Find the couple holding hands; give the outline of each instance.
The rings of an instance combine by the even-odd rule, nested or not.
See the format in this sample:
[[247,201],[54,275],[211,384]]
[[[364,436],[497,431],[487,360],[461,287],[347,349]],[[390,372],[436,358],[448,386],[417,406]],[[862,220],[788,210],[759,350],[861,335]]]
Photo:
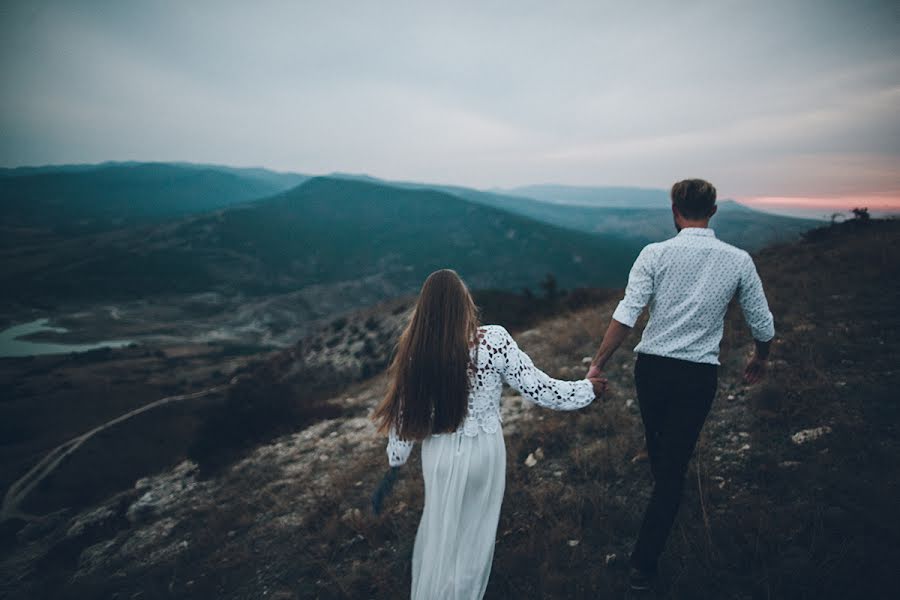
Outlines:
[[573,381],[554,380],[538,368],[501,325],[479,326],[475,303],[462,280],[451,270],[435,271],[424,283],[409,324],[402,333],[389,372],[389,389],[373,416],[388,440],[387,452],[391,468],[405,464],[415,441],[420,440],[426,499],[413,550],[411,599],[482,599],[488,583],[505,484],[506,454],[499,407],[504,382],[538,405],[555,410],[579,410],[604,394],[607,382],[602,369],[630,331],[645,307],[649,307],[649,320],[637,347],[634,377],[654,486],[629,563],[629,585],[636,590],[650,589],[681,499],[685,472],[717,389],[719,349],[727,306],[736,295],[757,347],[743,375],[748,384],[763,377],[775,326],[751,255],[717,239],[708,222],[716,211],[716,189],[705,180],[691,179],[678,182],[671,189],[672,209],[677,235],[663,242],[646,245],[631,268],[624,298],[617,306],[585,379]]

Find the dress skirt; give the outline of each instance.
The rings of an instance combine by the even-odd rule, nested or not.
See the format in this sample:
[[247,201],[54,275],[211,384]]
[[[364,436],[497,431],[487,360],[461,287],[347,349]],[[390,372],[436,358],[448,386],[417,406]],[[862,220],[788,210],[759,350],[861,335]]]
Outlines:
[[411,600],[480,600],[485,593],[491,569],[500,510],[505,488],[506,450],[502,430],[491,433],[481,431],[475,436],[453,433],[430,436],[423,441],[421,454],[425,489],[425,505],[416,536],[412,560]]

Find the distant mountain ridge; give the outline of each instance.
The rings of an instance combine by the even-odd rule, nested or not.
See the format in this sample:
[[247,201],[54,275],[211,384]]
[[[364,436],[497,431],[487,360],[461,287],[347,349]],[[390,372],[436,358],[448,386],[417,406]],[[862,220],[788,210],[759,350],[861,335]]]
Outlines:
[[561,228],[436,190],[399,188],[385,184],[320,177],[276,195],[162,223],[118,230],[92,237],[71,239],[62,246],[33,251],[10,262],[4,287],[16,300],[27,304],[29,296],[47,302],[63,297],[89,301],[217,290],[224,293],[253,295],[291,292],[312,285],[328,289],[345,289],[348,282],[363,281],[382,292],[384,298],[416,291],[428,273],[444,266],[457,269],[472,287],[517,289],[536,285],[551,272],[563,286],[620,286],[640,246],[636,244]]
[[[310,307],[356,296],[360,305],[416,291],[429,271],[447,266],[459,270],[474,289],[534,287],[551,272],[562,286],[623,286],[632,261],[643,245],[675,235],[665,191],[637,190],[637,196],[664,204],[653,208],[623,208],[562,204],[457,186],[380,180],[369,176],[337,173],[325,178],[257,169],[176,163],[116,163],[0,170],[0,216],[3,298],[21,305],[55,306],[63,301],[93,302],[217,291],[227,296],[303,293]],[[789,241],[819,223],[765,214],[725,200],[711,223],[719,238],[752,251],[773,242]],[[629,198],[630,188],[605,188],[609,194],[622,193]],[[545,192],[564,186],[537,186]]]
[[670,202],[668,192],[662,189],[613,186],[573,186],[554,184],[537,184],[505,189],[500,188],[492,191],[506,195],[523,196],[547,203],[605,208],[668,208]]
[[[613,237],[641,245],[666,239],[675,234],[668,193],[663,190],[614,187],[578,187],[553,185],[527,186],[510,190],[506,193],[479,190],[459,186],[391,181],[390,185],[415,189],[432,189],[442,191],[476,203],[501,209],[552,225],[608,237]],[[806,231],[821,226],[820,221],[775,215],[758,211],[727,199],[718,202],[718,212],[710,224],[720,239],[749,251],[755,251],[771,244],[796,240]],[[368,176],[337,174],[336,176],[353,180],[374,180]],[[536,193],[535,197],[526,196],[528,192]],[[593,204],[587,201],[588,196],[594,198]]]
[[[111,162],[94,165],[65,165],[0,169],[0,213],[3,217],[3,232],[6,245],[18,243],[20,237],[51,233],[78,234],[97,232],[213,210],[277,194],[309,180],[310,176],[297,173],[283,173],[260,168],[241,168],[207,164]],[[643,244],[668,238],[673,234],[667,191],[659,189],[619,187],[592,187],[545,184],[490,191],[451,185],[382,180],[368,175],[336,172],[327,177],[412,189],[431,189],[451,194],[468,201],[505,210],[553,225],[595,234],[613,236]],[[771,243],[794,240],[803,232],[820,225],[817,221],[763,213],[724,199],[712,224],[720,238],[753,252]]]
[[0,174],[0,209],[4,228],[24,228],[41,230],[51,233],[76,234],[93,233],[131,225],[137,225],[216,209],[274,194],[299,184],[307,179],[305,175],[276,173],[262,169],[242,169],[202,165],[162,163],[109,163],[97,165],[67,165],[56,167],[30,167],[3,170]]

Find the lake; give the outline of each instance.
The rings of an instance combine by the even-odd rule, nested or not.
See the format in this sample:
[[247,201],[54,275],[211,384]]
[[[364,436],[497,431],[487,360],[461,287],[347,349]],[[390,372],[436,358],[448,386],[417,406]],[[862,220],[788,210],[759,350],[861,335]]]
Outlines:
[[39,332],[50,331],[60,333],[67,333],[67,328],[48,326],[49,318],[42,318],[30,322],[14,326],[0,332],[0,357],[20,357],[47,354],[57,354],[73,352],[82,352],[105,347],[116,348],[126,346],[134,342],[130,340],[111,340],[85,344],[69,344],[57,342],[31,341],[17,339]]

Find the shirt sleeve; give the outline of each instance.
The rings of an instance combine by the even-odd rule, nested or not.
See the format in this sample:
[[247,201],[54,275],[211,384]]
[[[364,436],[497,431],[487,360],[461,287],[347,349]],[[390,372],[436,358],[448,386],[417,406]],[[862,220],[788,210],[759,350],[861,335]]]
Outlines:
[[775,333],[773,316],[769,309],[761,281],[751,256],[747,254],[738,289],[738,299],[746,321],[754,339],[763,342],[771,340]]
[[516,342],[505,329],[499,327],[501,336],[496,356],[500,364],[496,365],[504,381],[534,403],[546,408],[563,411],[575,410],[585,407],[596,398],[590,380],[565,381],[552,378],[535,366],[529,356],[519,348]]
[[643,248],[631,268],[624,297],[617,306],[611,318],[629,327],[633,327],[635,323],[652,296],[654,289],[653,267],[652,260],[653,255],[649,244]]
[[404,465],[407,461],[413,448],[414,442],[400,439],[397,434],[395,428],[392,426],[389,431],[387,450],[388,459],[391,467]]

